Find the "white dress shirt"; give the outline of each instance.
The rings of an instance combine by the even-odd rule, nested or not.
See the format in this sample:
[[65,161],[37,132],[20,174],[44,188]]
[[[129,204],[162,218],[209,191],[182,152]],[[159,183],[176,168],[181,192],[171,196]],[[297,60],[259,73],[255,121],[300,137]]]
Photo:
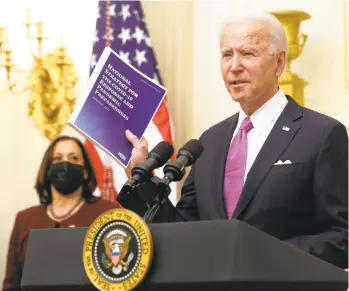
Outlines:
[[[250,117],[253,127],[248,133],[247,138],[247,156],[246,169],[244,179],[244,183],[248,173],[256,158],[261,148],[266,140],[272,129],[276,121],[281,114],[288,102],[288,101],[283,91],[279,89],[276,94],[251,115]],[[236,128],[234,132],[233,137],[234,138],[240,128],[242,122],[247,116],[242,109],[240,109],[238,122]]]

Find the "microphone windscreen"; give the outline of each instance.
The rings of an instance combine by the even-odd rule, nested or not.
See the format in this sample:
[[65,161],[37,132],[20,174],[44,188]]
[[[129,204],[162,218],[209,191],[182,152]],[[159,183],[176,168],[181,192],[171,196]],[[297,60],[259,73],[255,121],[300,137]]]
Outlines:
[[174,150],[173,146],[169,143],[165,141],[162,141],[159,143],[149,152],[148,157],[148,158],[151,157],[156,159],[157,161],[157,167],[161,167],[162,166],[170,159],[173,154]]
[[[178,152],[177,158],[180,155],[186,155],[190,160],[191,164],[193,164],[202,153],[204,149],[203,145],[202,144],[199,140],[194,139],[190,139]],[[189,152],[189,157],[188,155]]]

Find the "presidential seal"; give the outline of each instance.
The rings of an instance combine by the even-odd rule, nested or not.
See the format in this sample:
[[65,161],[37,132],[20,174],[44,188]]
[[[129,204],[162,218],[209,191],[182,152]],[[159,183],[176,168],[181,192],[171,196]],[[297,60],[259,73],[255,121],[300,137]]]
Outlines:
[[83,247],[83,262],[86,273],[90,281],[97,289],[106,291],[131,290],[140,284],[145,277],[150,267],[153,253],[153,244],[151,234],[147,225],[142,218],[132,211],[125,209],[116,208],[105,212],[96,218],[87,231]]

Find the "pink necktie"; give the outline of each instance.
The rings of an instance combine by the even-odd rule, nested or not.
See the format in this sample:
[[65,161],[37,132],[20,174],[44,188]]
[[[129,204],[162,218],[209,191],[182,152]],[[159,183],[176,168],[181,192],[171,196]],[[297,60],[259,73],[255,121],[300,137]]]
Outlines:
[[244,183],[244,177],[246,169],[247,151],[247,135],[249,131],[254,127],[249,117],[246,117],[243,121],[239,130],[232,142],[229,150],[226,162],[224,182],[224,194],[226,210],[228,219],[231,218],[239,199]]

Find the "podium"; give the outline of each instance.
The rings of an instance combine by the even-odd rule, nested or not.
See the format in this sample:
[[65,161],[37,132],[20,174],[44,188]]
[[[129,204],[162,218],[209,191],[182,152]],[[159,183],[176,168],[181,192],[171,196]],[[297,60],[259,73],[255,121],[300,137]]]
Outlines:
[[[152,234],[154,245],[154,255],[151,268],[146,278],[135,290],[170,291],[205,290],[256,291],[262,290],[275,291],[288,291],[292,290],[303,291],[343,291],[348,289],[348,275],[345,271],[300,250],[265,233],[239,220],[220,220],[216,221],[184,222],[153,224],[148,225]],[[36,291],[47,290],[54,291],[67,290],[71,291],[76,290],[92,291],[96,289],[90,282],[84,270],[82,256],[84,238],[88,228],[68,228],[59,229],[32,230],[29,235],[28,246],[21,284],[24,291]]]

